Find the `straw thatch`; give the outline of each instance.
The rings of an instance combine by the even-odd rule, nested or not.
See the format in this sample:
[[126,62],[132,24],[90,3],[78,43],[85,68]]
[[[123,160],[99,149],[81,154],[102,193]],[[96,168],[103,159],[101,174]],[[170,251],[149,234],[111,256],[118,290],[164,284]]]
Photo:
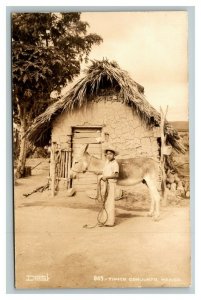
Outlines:
[[[160,115],[149,103],[145,98],[144,93],[144,88],[132,79],[126,71],[120,69],[120,68],[116,62],[110,62],[105,59],[101,61],[92,61],[92,63],[85,72],[85,76],[80,80],[60,99],[52,105],[47,108],[46,111],[37,117],[32,125],[27,132],[28,138],[31,141],[37,146],[43,146],[47,144],[50,139],[51,133],[51,126],[52,122],[58,115],[64,111],[71,111],[77,108],[81,108],[89,102],[97,101],[96,97],[103,89],[112,89],[119,95],[118,99],[133,109],[145,123],[149,127],[159,126],[160,122]],[[180,143],[178,134],[168,122],[166,122],[165,130],[167,134],[167,142],[171,144],[177,151],[185,151],[181,143]]]

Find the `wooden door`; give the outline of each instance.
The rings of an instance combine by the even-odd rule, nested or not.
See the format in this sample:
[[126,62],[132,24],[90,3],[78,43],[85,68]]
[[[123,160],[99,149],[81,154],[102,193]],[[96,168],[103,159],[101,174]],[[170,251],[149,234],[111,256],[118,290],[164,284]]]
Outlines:
[[[101,136],[101,128],[99,127],[75,127],[77,128],[73,128],[72,145],[72,159],[78,155],[80,148],[85,144],[89,144],[88,150],[87,150],[89,154],[96,156],[96,157],[101,159],[102,151],[102,149],[101,144],[95,139]],[[90,172],[87,172],[83,174],[81,173],[77,174],[77,178],[72,180],[72,185],[76,190],[77,191],[96,190],[97,186],[97,175],[94,174]]]

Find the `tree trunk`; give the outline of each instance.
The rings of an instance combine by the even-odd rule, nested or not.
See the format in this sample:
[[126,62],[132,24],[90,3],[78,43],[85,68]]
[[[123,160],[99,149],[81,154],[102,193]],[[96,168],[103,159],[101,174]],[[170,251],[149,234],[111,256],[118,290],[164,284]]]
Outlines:
[[27,139],[25,136],[26,128],[27,130],[26,116],[23,116],[22,120],[21,118],[20,135],[20,146],[19,155],[17,163],[17,167],[16,171],[15,178],[19,178],[23,177],[25,168],[26,161],[27,149]]

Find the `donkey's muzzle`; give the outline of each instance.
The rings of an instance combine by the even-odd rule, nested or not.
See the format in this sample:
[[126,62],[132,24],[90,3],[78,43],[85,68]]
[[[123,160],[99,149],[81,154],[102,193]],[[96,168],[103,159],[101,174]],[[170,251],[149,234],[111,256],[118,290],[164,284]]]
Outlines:
[[70,170],[69,175],[70,179],[75,179],[76,177],[76,173],[74,172],[72,171],[74,170]]

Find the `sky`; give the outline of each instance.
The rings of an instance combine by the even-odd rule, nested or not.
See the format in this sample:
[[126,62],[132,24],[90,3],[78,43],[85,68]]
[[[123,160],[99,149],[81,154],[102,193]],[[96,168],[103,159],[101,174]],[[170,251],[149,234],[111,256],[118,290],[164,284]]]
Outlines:
[[[116,61],[122,69],[128,71],[131,77],[140,84],[144,86],[146,99],[159,111],[161,106],[164,110],[168,104],[168,110],[167,119],[170,121],[183,121],[188,120],[188,64],[187,43],[188,21],[186,12],[165,12],[98,12],[82,13],[81,19],[88,22],[90,26],[87,32],[99,34],[103,39],[103,43],[98,46],[93,46],[89,59],[101,59],[105,58]],[[82,69],[87,66],[82,65]]]

